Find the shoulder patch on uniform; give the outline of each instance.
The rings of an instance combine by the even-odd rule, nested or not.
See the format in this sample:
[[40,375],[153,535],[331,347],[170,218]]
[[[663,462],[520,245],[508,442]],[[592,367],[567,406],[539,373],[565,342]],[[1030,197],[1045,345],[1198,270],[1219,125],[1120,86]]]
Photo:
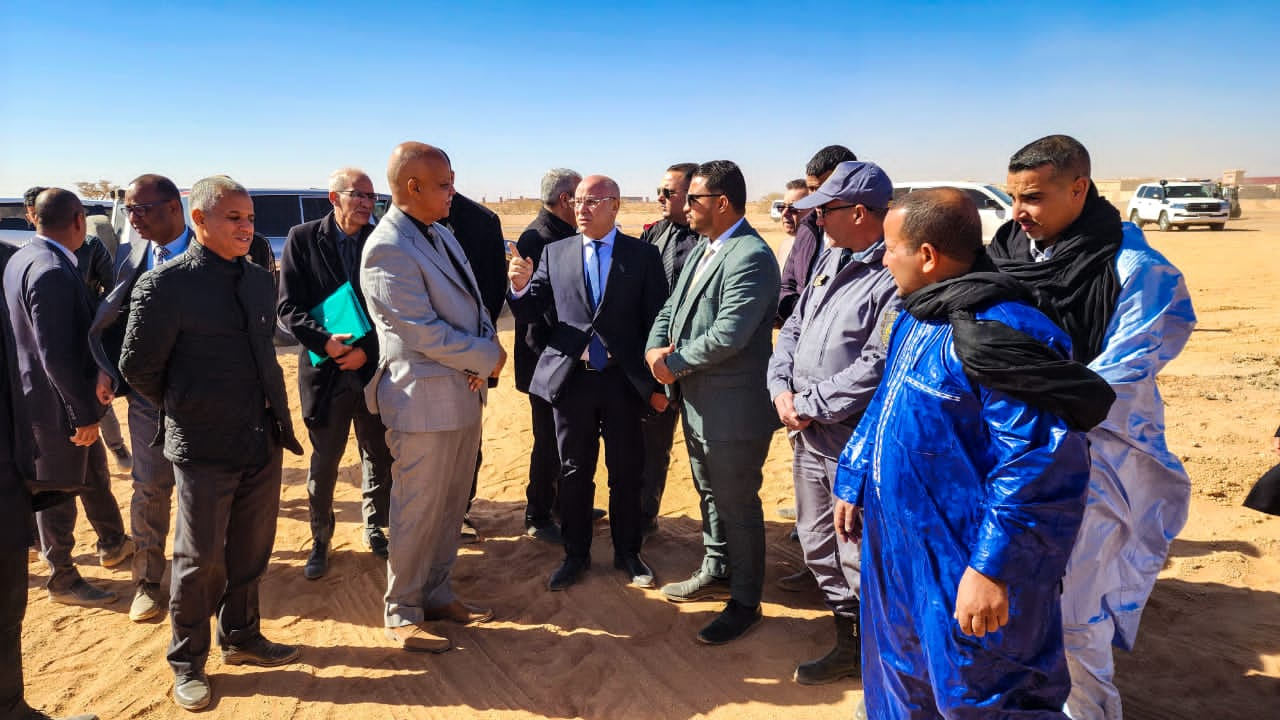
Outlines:
[[882,314],[881,331],[881,341],[883,346],[888,346],[893,327],[900,312],[899,308],[889,308]]

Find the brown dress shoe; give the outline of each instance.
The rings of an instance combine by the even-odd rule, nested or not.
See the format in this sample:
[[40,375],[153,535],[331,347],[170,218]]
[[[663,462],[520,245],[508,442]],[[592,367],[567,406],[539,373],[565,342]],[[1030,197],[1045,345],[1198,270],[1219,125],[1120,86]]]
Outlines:
[[428,620],[445,620],[464,625],[471,625],[483,623],[491,620],[494,616],[493,610],[470,605],[456,598],[452,603],[444,606],[426,609],[423,616]]
[[451,649],[452,645],[449,639],[434,633],[423,626],[410,624],[402,626],[386,628],[386,636],[401,648],[408,651],[441,653]]

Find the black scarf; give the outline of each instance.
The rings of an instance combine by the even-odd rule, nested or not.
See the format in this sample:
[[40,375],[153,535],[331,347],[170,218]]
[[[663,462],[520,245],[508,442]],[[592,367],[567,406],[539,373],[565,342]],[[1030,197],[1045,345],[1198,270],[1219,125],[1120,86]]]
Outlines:
[[1036,288],[1042,301],[1040,309],[1056,320],[1072,339],[1074,357],[1082,362],[1091,362],[1102,350],[1106,332],[1115,309],[1120,289],[1114,262],[1123,234],[1119,211],[1099,194],[1092,182],[1081,215],[1059,235],[1051,259],[1036,263],[1030,255],[1030,240],[1016,221],[1010,221],[998,230],[988,250],[1000,269]]
[[981,252],[968,274],[927,286],[905,297],[904,307],[915,319],[923,321],[948,321],[952,325],[954,346],[966,374],[973,382],[1004,393],[1061,418],[1074,430],[1087,431],[1105,419],[1115,398],[1115,393],[1103,379],[1083,364],[1063,357],[1039,340],[998,321],[977,319],[974,312],[1002,301],[1014,301],[1035,305],[1037,298],[1033,290],[1010,275],[999,271],[987,255]]

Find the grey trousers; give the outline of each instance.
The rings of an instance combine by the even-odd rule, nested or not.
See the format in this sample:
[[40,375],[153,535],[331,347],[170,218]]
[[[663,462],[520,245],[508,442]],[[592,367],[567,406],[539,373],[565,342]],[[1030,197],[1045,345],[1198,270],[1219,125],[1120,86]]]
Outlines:
[[[74,532],[77,520],[76,502],[64,502],[35,513],[42,555],[51,570],[46,586],[51,592],[65,592],[82,578],[71,559],[75,544]],[[105,447],[100,440],[88,448],[86,470],[87,477],[86,488],[79,497],[87,518],[98,536],[97,550],[101,551],[119,548],[126,538],[122,515],[111,492]]]
[[106,412],[99,421],[99,426],[101,437],[106,446],[113,450],[124,447],[123,439],[119,422],[115,415],[113,406],[108,406]]
[[477,423],[459,430],[417,433],[388,430],[387,439],[394,460],[389,517],[390,537],[387,590],[385,597],[385,623],[388,628],[424,622],[424,609],[448,605],[456,599],[451,587],[450,574],[456,559],[460,535],[459,531],[469,498],[469,492],[481,436],[481,425]]
[[662,413],[647,413],[643,420],[642,430],[644,441],[644,461],[641,506],[642,521],[646,524],[660,514],[661,502],[665,489],[675,429],[681,418],[679,403],[673,403]]
[[363,392],[354,373],[344,373],[330,400],[325,422],[307,426],[313,451],[311,456],[307,483],[312,537],[317,542],[330,542],[335,528],[333,498],[339,467],[353,423],[362,467],[362,514],[365,531],[387,526],[387,511],[390,498],[392,457],[386,443],[386,430],[379,416],[368,411]]
[[837,466],[836,461],[825,457],[806,447],[802,435],[793,438],[793,475],[797,513],[796,526],[806,565],[815,577],[827,606],[834,614],[854,618],[858,618],[858,601],[860,590],[860,548],[857,542],[838,542],[833,521],[834,500],[833,487]]
[[128,416],[133,464],[131,472],[133,492],[130,505],[131,527],[136,548],[132,564],[133,583],[161,584],[166,566],[165,545],[170,528],[170,518],[175,480],[173,464],[163,455],[163,447],[150,445],[156,436],[159,419],[158,412],[146,400],[132,392],[128,397]]
[[763,589],[765,558],[765,538],[763,512],[759,494],[762,483],[762,467],[769,451],[770,437],[733,441],[708,441],[693,433],[685,422],[684,433],[694,482],[699,494],[703,524],[704,558],[702,568],[713,576],[729,578],[731,597],[742,606],[754,607],[760,604]]
[[281,482],[281,449],[271,442],[267,463],[259,468],[243,470],[206,465],[176,464],[174,470],[178,497],[170,597],[172,637],[167,658],[176,676],[203,671],[211,646],[209,619],[216,613],[219,645],[226,646],[246,643],[260,635],[259,583],[269,564],[276,531]]

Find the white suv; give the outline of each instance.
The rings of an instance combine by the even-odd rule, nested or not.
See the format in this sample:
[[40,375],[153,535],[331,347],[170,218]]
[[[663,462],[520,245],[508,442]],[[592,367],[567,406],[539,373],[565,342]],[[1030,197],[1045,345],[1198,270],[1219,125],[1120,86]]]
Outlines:
[[981,218],[983,238],[986,242],[992,239],[999,228],[1012,217],[1012,199],[1002,190],[994,185],[962,181],[921,181],[913,182],[894,183],[894,197],[898,198],[907,193],[920,189],[942,187],[952,187],[965,192],[974,202]]
[[1230,212],[1230,202],[1214,197],[1210,181],[1188,180],[1162,180],[1158,183],[1145,183],[1139,186],[1129,201],[1127,211],[1128,220],[1141,228],[1145,222],[1156,222],[1161,231],[1167,231],[1175,227],[1181,230],[1193,225],[1204,225],[1215,231],[1223,231]]

